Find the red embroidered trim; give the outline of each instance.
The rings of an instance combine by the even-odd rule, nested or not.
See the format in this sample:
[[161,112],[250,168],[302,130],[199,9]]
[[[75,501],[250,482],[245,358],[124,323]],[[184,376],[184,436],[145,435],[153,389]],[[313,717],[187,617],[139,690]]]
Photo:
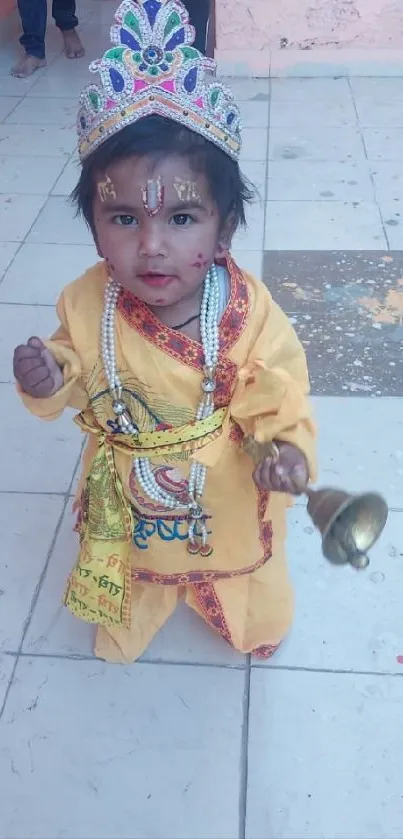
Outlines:
[[[242,272],[230,256],[225,262],[230,275],[230,294],[229,301],[220,323],[220,356],[217,372],[217,386],[215,394],[215,402],[217,409],[228,405],[234,388],[237,372],[237,366],[225,357],[237,341],[245,327],[250,308],[248,289]],[[202,346],[197,342],[162,324],[145,304],[128,291],[122,289],[117,305],[118,311],[130,326],[134,328],[146,339],[177,360],[203,373],[204,358]]]
[[278,649],[280,647],[280,643],[276,645],[263,645],[259,647],[252,651],[253,656],[259,659],[267,659],[272,657]]
[[233,422],[230,429],[229,438],[231,441],[240,446],[244,439],[244,435],[242,430],[239,425]]
[[246,575],[252,573],[262,567],[271,556],[263,556],[256,564],[234,571],[216,571],[212,570],[183,572],[182,573],[166,574],[150,571],[144,568],[133,568],[131,576],[132,582],[138,582],[153,583],[161,585],[171,585],[176,586],[212,582],[216,580],[230,579]]
[[212,583],[205,583],[203,584],[197,584],[193,586],[196,597],[202,611],[205,621],[211,628],[217,632],[233,647],[231,635],[222,607]]
[[264,520],[270,496],[270,492],[263,490],[258,490],[258,516],[260,540],[263,550],[263,555],[267,560],[271,558],[272,554],[272,545],[273,535],[272,522]]

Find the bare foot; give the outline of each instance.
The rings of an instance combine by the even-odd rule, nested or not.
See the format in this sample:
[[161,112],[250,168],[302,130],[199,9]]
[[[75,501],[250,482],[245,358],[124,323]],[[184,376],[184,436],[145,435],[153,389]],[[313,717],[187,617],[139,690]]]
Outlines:
[[85,50],[81,41],[75,29],[61,32],[64,40],[64,48],[66,56],[70,59],[75,59],[83,57],[85,54]]
[[33,74],[36,70],[46,65],[46,60],[38,58],[29,54],[25,54],[19,61],[11,70],[11,75],[20,78],[26,78]]

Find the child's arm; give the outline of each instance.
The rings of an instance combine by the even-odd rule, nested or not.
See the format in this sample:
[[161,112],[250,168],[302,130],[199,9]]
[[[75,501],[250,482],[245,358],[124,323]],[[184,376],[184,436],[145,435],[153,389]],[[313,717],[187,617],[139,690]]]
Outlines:
[[[315,430],[309,398],[310,386],[305,353],[288,318],[270,298],[265,299],[266,304],[262,327],[251,350],[248,362],[239,373],[239,380],[231,405],[233,418],[240,426],[245,436],[251,438],[262,447],[262,461],[255,471],[255,479],[258,484],[277,491],[292,492],[291,473],[296,469],[297,484],[301,486],[316,477]],[[264,458],[264,444],[273,441],[277,442],[280,456],[276,465],[273,458]]]
[[57,418],[67,406],[82,410],[88,405],[88,397],[81,378],[82,374],[80,360],[73,347],[69,332],[63,294],[57,306],[60,325],[50,341],[43,343],[38,337],[30,338],[27,344],[18,346],[14,352],[14,373],[17,383],[17,388],[26,407],[35,415],[45,420],[52,420]]

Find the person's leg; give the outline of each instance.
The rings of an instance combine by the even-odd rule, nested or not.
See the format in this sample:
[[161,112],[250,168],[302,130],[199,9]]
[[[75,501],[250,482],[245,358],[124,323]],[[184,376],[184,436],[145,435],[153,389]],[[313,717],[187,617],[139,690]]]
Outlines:
[[67,57],[73,59],[82,57],[85,53],[82,43],[76,31],[78,24],[78,19],[76,16],[76,5],[75,0],[53,0],[52,7],[52,12],[56,26],[60,29],[64,42],[65,53]]
[[142,655],[158,632],[173,613],[181,597],[181,591],[177,586],[133,583],[132,588],[131,619],[130,629],[97,627],[94,650],[96,657],[114,663],[130,663],[136,660]]
[[187,587],[186,592],[186,603],[198,613],[212,629],[219,633],[232,647],[243,653],[251,653],[259,658],[268,658],[274,653],[286,635],[292,623],[294,599],[292,589],[289,581],[283,546],[279,541],[273,547],[273,555],[260,569],[248,575],[212,582],[206,582]]
[[210,9],[210,0],[183,0],[185,6],[189,14],[190,22],[196,29],[196,39],[194,45],[199,51],[205,54],[206,50],[207,31]]
[[16,76],[22,78],[29,76],[37,69],[45,64],[45,37],[47,13],[47,7],[46,0],[18,0],[18,6],[23,32],[20,42],[24,50],[24,54],[21,58],[17,65],[12,68],[11,73]]

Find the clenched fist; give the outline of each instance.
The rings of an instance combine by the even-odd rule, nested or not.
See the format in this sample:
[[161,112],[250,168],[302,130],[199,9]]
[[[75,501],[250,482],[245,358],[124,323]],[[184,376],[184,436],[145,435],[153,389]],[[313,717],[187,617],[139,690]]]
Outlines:
[[299,451],[296,447],[288,443],[276,441],[276,447],[278,451],[278,457],[268,457],[261,461],[256,468],[253,477],[257,486],[261,489],[277,492],[282,492],[291,495],[298,495],[304,492],[308,486],[309,478],[309,471],[307,461],[303,453]]
[[15,378],[24,392],[33,398],[44,398],[52,396],[63,386],[64,380],[62,371],[50,352],[39,338],[33,337],[28,340],[27,344],[18,346],[14,351],[13,368]]

